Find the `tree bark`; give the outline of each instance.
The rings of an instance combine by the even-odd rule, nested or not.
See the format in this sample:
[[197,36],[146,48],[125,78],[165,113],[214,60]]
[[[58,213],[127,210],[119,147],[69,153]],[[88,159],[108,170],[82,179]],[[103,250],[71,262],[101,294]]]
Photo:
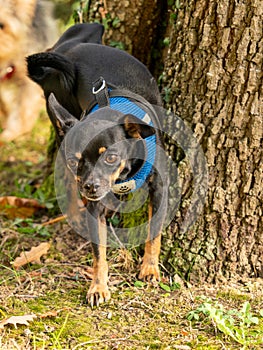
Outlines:
[[[166,266],[194,280],[199,279],[210,281],[238,276],[247,277],[263,277],[263,251],[262,192],[263,183],[262,130],[262,63],[263,35],[262,26],[263,3],[257,0],[244,2],[231,0],[216,2],[212,0],[189,1],[182,2],[179,8],[174,8],[174,16],[176,20],[171,27],[169,53],[166,63],[163,87],[170,93],[170,103],[166,106],[171,108],[184,120],[189,122],[205,153],[209,172],[209,184],[207,197],[203,212],[191,229],[183,234],[178,234],[184,215],[182,208],[170,228],[164,241],[172,247],[164,253]],[[187,183],[184,183],[181,208],[185,207],[189,194]],[[188,179],[189,168],[179,164],[180,177]]]
[[166,1],[158,0],[107,0],[105,1],[91,1],[89,13],[89,20],[103,20],[105,27],[105,34],[104,36],[105,44],[113,46],[120,47],[134,56],[149,67],[153,64],[153,57],[158,55],[158,51],[155,50],[158,39],[156,35],[163,29],[161,21],[162,17],[161,15],[166,8]]

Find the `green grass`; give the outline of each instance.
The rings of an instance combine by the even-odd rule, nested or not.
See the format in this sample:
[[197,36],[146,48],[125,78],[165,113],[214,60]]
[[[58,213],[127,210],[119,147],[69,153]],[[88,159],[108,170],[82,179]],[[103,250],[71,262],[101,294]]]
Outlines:
[[187,319],[194,322],[200,321],[205,323],[209,322],[219,331],[239,344],[241,344],[243,349],[247,349],[251,346],[262,345],[263,341],[263,336],[261,332],[262,326],[263,308],[256,313],[252,313],[251,306],[249,302],[246,300],[239,310],[233,309],[228,310],[221,304],[216,301],[213,301],[209,298],[205,298],[204,302],[198,306],[198,308],[189,312],[187,316]]

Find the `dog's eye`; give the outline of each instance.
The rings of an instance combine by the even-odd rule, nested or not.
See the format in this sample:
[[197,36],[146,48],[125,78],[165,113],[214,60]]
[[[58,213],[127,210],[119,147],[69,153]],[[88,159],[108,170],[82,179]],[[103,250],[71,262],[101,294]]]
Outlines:
[[113,164],[117,161],[119,157],[115,154],[110,154],[106,156],[105,161],[109,164]]
[[2,23],[0,23],[0,29],[4,29],[4,24]]
[[70,168],[76,168],[78,164],[78,161],[75,159],[69,159],[68,158],[67,163]]

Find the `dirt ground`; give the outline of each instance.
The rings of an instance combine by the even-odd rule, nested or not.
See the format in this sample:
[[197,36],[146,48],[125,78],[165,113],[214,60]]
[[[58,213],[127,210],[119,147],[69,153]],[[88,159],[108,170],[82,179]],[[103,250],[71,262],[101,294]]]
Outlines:
[[[109,302],[93,309],[86,303],[85,298],[92,275],[92,257],[89,243],[77,235],[64,220],[48,225],[42,225],[57,216],[55,195],[46,197],[40,190],[45,168],[50,125],[48,120],[44,115],[39,121],[31,134],[9,144],[1,144],[0,175],[0,197],[13,196],[28,198],[35,198],[47,207],[25,219],[19,219],[13,211],[13,217],[9,218],[2,212],[0,221],[0,349],[169,349],[263,349],[263,280],[230,281],[224,285],[217,286],[204,284],[196,286],[191,285],[177,276],[167,276],[161,261],[162,280],[156,287],[137,280],[137,275],[140,258],[137,248],[127,252],[122,249],[110,249],[108,253],[110,272],[110,288],[112,297]],[[44,242],[51,243],[47,253],[40,257],[39,261],[23,265],[16,270],[13,263],[19,255]],[[21,319],[9,319],[20,315]],[[240,312],[246,304],[246,311]],[[213,310],[208,311],[209,304]]]

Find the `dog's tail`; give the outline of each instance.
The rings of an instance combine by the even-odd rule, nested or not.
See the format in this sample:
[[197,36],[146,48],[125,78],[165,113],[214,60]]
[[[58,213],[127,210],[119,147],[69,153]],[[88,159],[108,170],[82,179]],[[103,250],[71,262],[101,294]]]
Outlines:
[[47,95],[52,91],[63,89],[65,91],[71,92],[75,90],[76,76],[76,69],[74,63],[69,60],[64,56],[57,53],[51,52],[44,52],[31,55],[26,58],[27,64],[28,76],[34,81],[39,84]]

